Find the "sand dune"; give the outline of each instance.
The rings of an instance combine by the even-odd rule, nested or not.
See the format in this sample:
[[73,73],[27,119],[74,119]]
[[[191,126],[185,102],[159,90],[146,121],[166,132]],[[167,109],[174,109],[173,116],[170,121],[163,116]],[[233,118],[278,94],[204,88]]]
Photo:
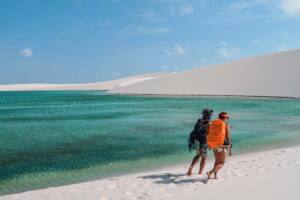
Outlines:
[[109,93],[130,94],[156,94],[179,95],[229,95],[262,96],[295,97],[300,98],[300,91],[298,87],[300,84],[300,79],[298,75],[300,72],[300,50],[289,51],[254,57],[228,63],[196,68],[178,73],[157,73],[137,75],[109,81],[93,83],[79,84],[20,84],[0,85],[0,91],[47,90],[109,90]]
[[15,91],[48,90],[109,90],[117,86],[121,87],[126,86],[137,83],[143,81],[152,79],[170,74],[171,73],[167,73],[161,72],[163,73],[154,73],[144,74],[132,76],[127,77],[114,80],[102,82],[93,83],[79,84],[38,84],[40,83],[32,84],[14,84],[0,85],[0,91]]
[[[185,176],[189,163],[146,172],[104,179],[100,180],[60,187],[56,187],[0,197],[1,200],[26,200],[38,200],[42,199],[65,200],[85,199],[90,200],[114,200],[155,199],[159,200],[168,199],[176,200],[189,199],[204,199],[215,200],[224,199],[238,200],[242,199],[247,200],[259,199],[272,200],[279,200],[283,199],[296,200],[300,199],[300,192],[298,188],[300,164],[300,147],[288,148],[256,153],[229,158],[224,168],[221,170],[219,179],[207,181],[206,175],[200,176],[196,174],[197,169],[192,177]],[[213,164],[211,160],[207,165],[205,171],[209,170]]]
[[115,87],[109,91],[110,93],[141,94],[157,94],[192,95],[232,95],[267,96],[296,97],[300,97],[300,91],[299,87],[300,83],[300,79],[299,75],[300,71],[300,50],[294,50],[283,52],[249,58],[229,63],[216,65],[212,66],[195,68],[190,70],[159,78],[153,80],[149,80],[123,87]]

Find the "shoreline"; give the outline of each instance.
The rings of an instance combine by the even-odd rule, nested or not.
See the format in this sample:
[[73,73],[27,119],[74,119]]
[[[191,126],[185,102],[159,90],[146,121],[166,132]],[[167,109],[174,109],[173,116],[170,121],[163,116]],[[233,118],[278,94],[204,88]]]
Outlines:
[[[229,158],[224,168],[220,173],[220,179],[216,180],[212,180],[205,182],[206,177],[196,175],[197,167],[194,168],[194,175],[191,177],[185,177],[186,170],[190,163],[183,163],[176,165],[163,167],[136,173],[120,175],[97,180],[63,186],[54,187],[1,196],[0,199],[77,199],[77,195],[83,195],[81,199],[89,199],[143,199],[137,196],[142,196],[146,199],[160,199],[161,190],[163,190],[172,196],[166,196],[162,199],[177,199],[176,197],[184,195],[191,195],[190,199],[196,199],[197,195],[201,191],[205,193],[205,188],[209,190],[216,185],[222,184],[226,187],[233,182],[244,182],[248,179],[256,179],[265,173],[269,173],[278,176],[278,171],[286,171],[286,168],[296,168],[296,174],[283,174],[286,178],[293,179],[294,175],[299,177],[300,161],[300,146],[295,146],[263,151],[255,152],[239,155],[235,155]],[[212,163],[211,157],[205,169],[206,172],[211,167]],[[136,193],[132,191],[132,187],[142,191]],[[177,191],[182,184],[183,191]],[[297,197],[291,196],[287,199],[296,199]],[[132,186],[132,182],[137,183]],[[245,164],[240,167],[239,164]],[[57,193],[60,196],[53,195]],[[179,194],[174,196],[175,192]],[[290,188],[287,186],[283,189]],[[122,198],[127,196],[129,198]]]
[[300,97],[284,96],[268,96],[250,95],[226,95],[208,94],[203,95],[199,94],[154,94],[140,93],[142,94],[134,93],[108,93],[110,92],[106,93],[111,95],[130,96],[149,96],[168,97],[208,97],[227,98],[233,97],[238,98],[265,98],[284,99],[296,99],[296,100],[300,99]]
[[104,90],[106,89],[101,90],[87,89],[88,90],[69,89],[67,90],[10,90],[4,91],[0,90],[0,94],[2,92],[59,92],[74,91],[78,91],[89,92],[87,91],[96,92],[106,92],[107,95],[111,95],[128,96],[141,96],[160,97],[206,97],[211,98],[209,97],[224,98],[257,98],[262,99],[266,98],[283,99],[289,99],[300,100],[300,97],[286,96],[270,96],[250,95],[236,95],[208,94],[202,94],[204,95],[198,94],[156,94],[140,93],[142,94],[134,93],[110,93],[109,90]]
[[[177,161],[176,164],[172,163],[173,164],[166,163],[161,165],[157,165],[149,167],[145,169],[142,169],[139,165],[139,167],[135,169],[135,171],[132,170],[124,172],[120,172],[99,177],[95,178],[90,178],[90,179],[72,182],[61,184],[52,185],[48,187],[33,188],[26,191],[10,192],[4,194],[0,194],[0,200],[2,196],[6,196],[22,194],[22,193],[31,192],[48,189],[49,188],[54,188],[63,187],[80,184],[97,181],[100,181],[108,179],[112,179],[125,176],[129,176],[137,174],[147,173],[152,171],[156,171],[165,170],[172,168],[176,168],[184,166],[190,163],[195,154],[194,150],[191,153],[187,152],[185,153],[189,154],[189,158],[182,159],[182,158]],[[236,150],[233,148],[233,155],[230,157],[233,158],[233,159],[237,157],[246,156],[251,156],[251,155],[260,153],[285,149],[300,147],[300,144],[290,144],[292,145],[284,146],[279,146],[266,148],[253,151],[249,151],[247,152],[243,151],[238,153],[235,153]],[[213,159],[213,155],[211,151],[209,154],[208,161],[210,161]],[[132,161],[135,162],[137,161]]]

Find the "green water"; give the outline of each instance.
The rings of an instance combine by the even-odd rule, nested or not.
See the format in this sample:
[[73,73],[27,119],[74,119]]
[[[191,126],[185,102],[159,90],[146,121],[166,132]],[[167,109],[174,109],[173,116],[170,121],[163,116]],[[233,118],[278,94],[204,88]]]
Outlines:
[[232,136],[234,144],[234,153],[238,154],[300,144],[300,100],[292,99],[258,98],[184,97],[142,96],[126,96],[112,95],[97,91],[40,91],[38,92],[0,92],[0,195],[19,192],[52,186],[62,185],[95,179],[178,163],[191,159],[193,154],[187,152],[187,137],[200,113],[201,109],[207,107],[213,108],[216,112],[225,111],[229,112],[232,126]]

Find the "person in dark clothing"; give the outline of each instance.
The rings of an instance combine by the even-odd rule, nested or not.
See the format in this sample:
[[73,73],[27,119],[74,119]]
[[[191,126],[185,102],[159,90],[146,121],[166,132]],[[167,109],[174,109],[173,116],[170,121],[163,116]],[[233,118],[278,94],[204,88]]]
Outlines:
[[206,160],[208,153],[207,136],[211,118],[213,113],[213,110],[209,109],[204,109],[202,112],[202,118],[197,120],[193,130],[190,134],[189,141],[189,149],[195,149],[196,151],[196,156],[194,157],[190,166],[187,173],[186,172],[187,176],[191,176],[192,175],[192,171],[194,166],[199,160],[201,157],[199,172],[199,174],[202,174],[204,168],[206,163]]

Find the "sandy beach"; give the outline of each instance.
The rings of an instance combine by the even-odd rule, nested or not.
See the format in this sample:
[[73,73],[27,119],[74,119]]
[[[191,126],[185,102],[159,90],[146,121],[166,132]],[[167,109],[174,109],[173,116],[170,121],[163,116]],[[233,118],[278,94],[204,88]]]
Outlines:
[[[62,199],[66,200],[83,199],[93,200],[126,199],[130,200],[137,199],[171,199],[175,200],[184,199],[197,199],[202,198],[215,200],[226,197],[226,199],[243,199],[247,200],[258,199],[274,200],[279,199],[284,199],[295,200],[300,198],[300,193],[298,187],[300,164],[300,146],[296,147],[292,147],[242,155],[236,155],[229,158],[225,166],[220,173],[218,180],[207,180],[205,175],[198,176],[196,167],[194,173],[191,177],[187,177],[185,174],[190,163],[187,163],[146,172],[113,177],[100,180],[65,186],[44,189],[0,197],[1,200],[7,200],[26,199],[31,200],[50,199],[57,200]],[[209,170],[213,164],[211,159],[204,170]]]

